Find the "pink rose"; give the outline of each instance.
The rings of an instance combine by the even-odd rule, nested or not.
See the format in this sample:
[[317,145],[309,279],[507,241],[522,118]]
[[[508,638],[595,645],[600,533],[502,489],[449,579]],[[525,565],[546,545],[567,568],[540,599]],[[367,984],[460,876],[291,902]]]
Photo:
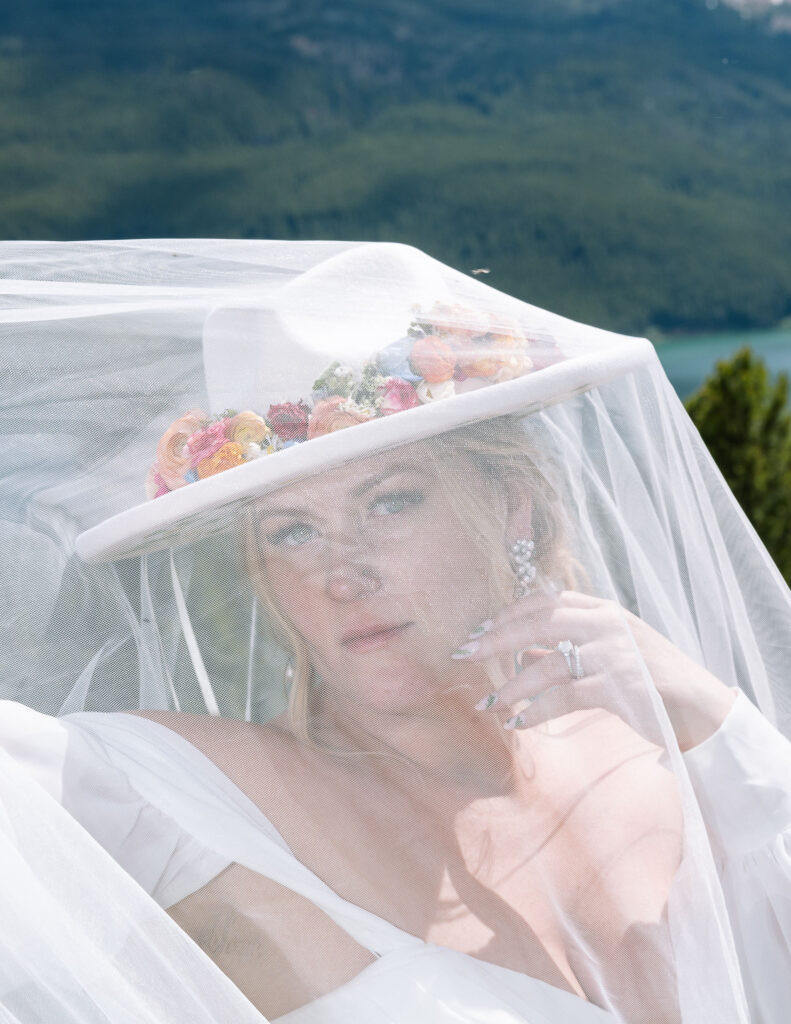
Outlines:
[[[170,489],[160,473],[156,462],[150,468],[147,477],[145,486],[147,498],[152,499],[156,498],[170,492]],[[182,478],[181,485],[185,482]]]
[[229,420],[224,418],[208,426],[192,435],[187,442],[191,463],[190,468],[196,468],[198,463],[214,454],[229,440],[226,434],[226,430]]
[[408,381],[398,377],[389,377],[377,391],[382,400],[379,406],[379,410],[383,416],[390,415],[408,409],[416,407],[421,404],[414,385]]
[[298,403],[286,402],[271,405],[266,415],[266,420],[273,431],[279,436],[282,441],[305,441],[308,435],[308,422],[311,408],[301,399]]
[[334,396],[330,398],[317,403],[310,417],[308,429],[308,438],[310,439],[342,429],[369,420],[372,415],[370,411],[358,408],[346,398],[342,396]]
[[173,490],[185,485],[185,475],[191,467],[190,453],[187,447],[188,440],[200,427],[207,417],[201,410],[194,408],[172,423],[161,437],[157,447],[157,471],[168,489]]

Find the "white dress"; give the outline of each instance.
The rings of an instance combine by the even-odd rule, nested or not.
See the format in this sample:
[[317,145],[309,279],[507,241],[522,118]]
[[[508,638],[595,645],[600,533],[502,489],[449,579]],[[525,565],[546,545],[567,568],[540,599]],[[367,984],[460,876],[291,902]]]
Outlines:
[[[295,857],[270,821],[211,761],[181,736],[161,725],[133,715],[82,713],[54,719],[12,702],[0,702],[0,745],[69,811],[134,879],[163,907],[171,906],[209,881],[231,863],[239,863],[308,898],[376,958],[348,983],[277,1019],[277,1024],[460,1024],[595,1024],[615,1019],[608,1011],[548,983],[424,941],[338,896]],[[753,1022],[767,1024],[786,1022],[791,1004],[791,747],[741,692],[717,733],[683,755],[710,837],[727,902]]]

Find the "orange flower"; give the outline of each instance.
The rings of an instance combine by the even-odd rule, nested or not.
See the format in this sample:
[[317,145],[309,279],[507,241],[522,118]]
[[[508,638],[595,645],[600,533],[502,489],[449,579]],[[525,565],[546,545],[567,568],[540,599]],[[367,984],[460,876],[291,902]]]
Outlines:
[[423,313],[419,307],[414,309],[416,322],[425,325],[431,325],[436,332],[446,332],[452,329],[454,324],[453,316],[454,310],[461,308],[457,305],[454,306],[444,303],[435,302],[427,313]]
[[196,469],[199,478],[203,479],[244,463],[244,449],[241,444],[235,441],[228,441],[212,455],[202,460],[197,464]]
[[185,485],[185,475],[190,469],[191,457],[186,448],[186,443],[190,435],[199,430],[208,417],[201,410],[193,409],[172,423],[161,437],[157,447],[157,461],[159,473],[171,491]]
[[359,408],[343,396],[334,396],[325,400],[318,402],[310,416],[307,437],[311,439],[326,434],[372,419],[372,411]]
[[528,344],[524,333],[516,320],[510,317],[492,315],[488,333],[495,343],[507,347],[524,347]]
[[456,356],[451,346],[437,335],[430,335],[416,340],[412,348],[409,359],[412,370],[426,381],[430,383],[438,383],[451,379],[455,370]]
[[485,340],[487,345],[491,350],[504,356],[513,354],[525,349],[525,343],[512,335],[495,333],[490,333]]
[[473,337],[477,337],[486,334],[489,327],[489,316],[481,310],[470,309],[459,304],[450,305],[437,302],[426,315],[417,317],[418,322],[430,324],[434,329],[435,333],[441,333],[452,346],[456,347]]
[[458,353],[458,365],[461,371],[468,377],[489,377],[494,375],[503,363],[503,359],[500,353],[486,345],[468,345]]
[[[517,326],[513,325],[513,331],[500,333],[491,332],[484,336],[467,341],[464,345],[457,349],[458,369],[467,377],[489,378],[498,381],[512,379],[532,369],[532,362],[525,352],[526,342]],[[509,329],[511,325],[502,322],[501,328]]]
[[231,418],[226,428],[227,435],[231,440],[244,446],[250,443],[255,443],[259,444],[269,437],[270,431],[264,419],[252,411],[243,411]]

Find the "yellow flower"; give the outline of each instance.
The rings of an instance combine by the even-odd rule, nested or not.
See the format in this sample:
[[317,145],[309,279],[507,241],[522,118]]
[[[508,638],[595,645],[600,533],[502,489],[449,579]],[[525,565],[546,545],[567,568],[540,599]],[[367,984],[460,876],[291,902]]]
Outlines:
[[250,411],[243,411],[234,416],[229,422],[226,428],[227,436],[233,441],[245,446],[251,442],[259,444],[267,440],[270,434],[270,429],[262,417]]
[[522,352],[517,352],[502,360],[500,367],[493,377],[493,381],[497,383],[514,379],[522,376],[530,372],[533,367],[533,363],[529,356]]

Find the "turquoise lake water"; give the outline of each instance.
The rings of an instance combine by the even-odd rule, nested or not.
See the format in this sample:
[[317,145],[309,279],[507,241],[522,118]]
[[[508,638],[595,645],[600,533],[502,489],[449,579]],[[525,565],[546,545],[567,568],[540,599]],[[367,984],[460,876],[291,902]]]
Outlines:
[[771,372],[786,371],[791,375],[791,329],[766,331],[747,331],[729,334],[704,335],[676,338],[656,344],[658,354],[666,372],[680,397],[684,398],[699,387],[706,376],[712,371],[717,360],[730,356],[742,346],[748,345],[764,359]]

